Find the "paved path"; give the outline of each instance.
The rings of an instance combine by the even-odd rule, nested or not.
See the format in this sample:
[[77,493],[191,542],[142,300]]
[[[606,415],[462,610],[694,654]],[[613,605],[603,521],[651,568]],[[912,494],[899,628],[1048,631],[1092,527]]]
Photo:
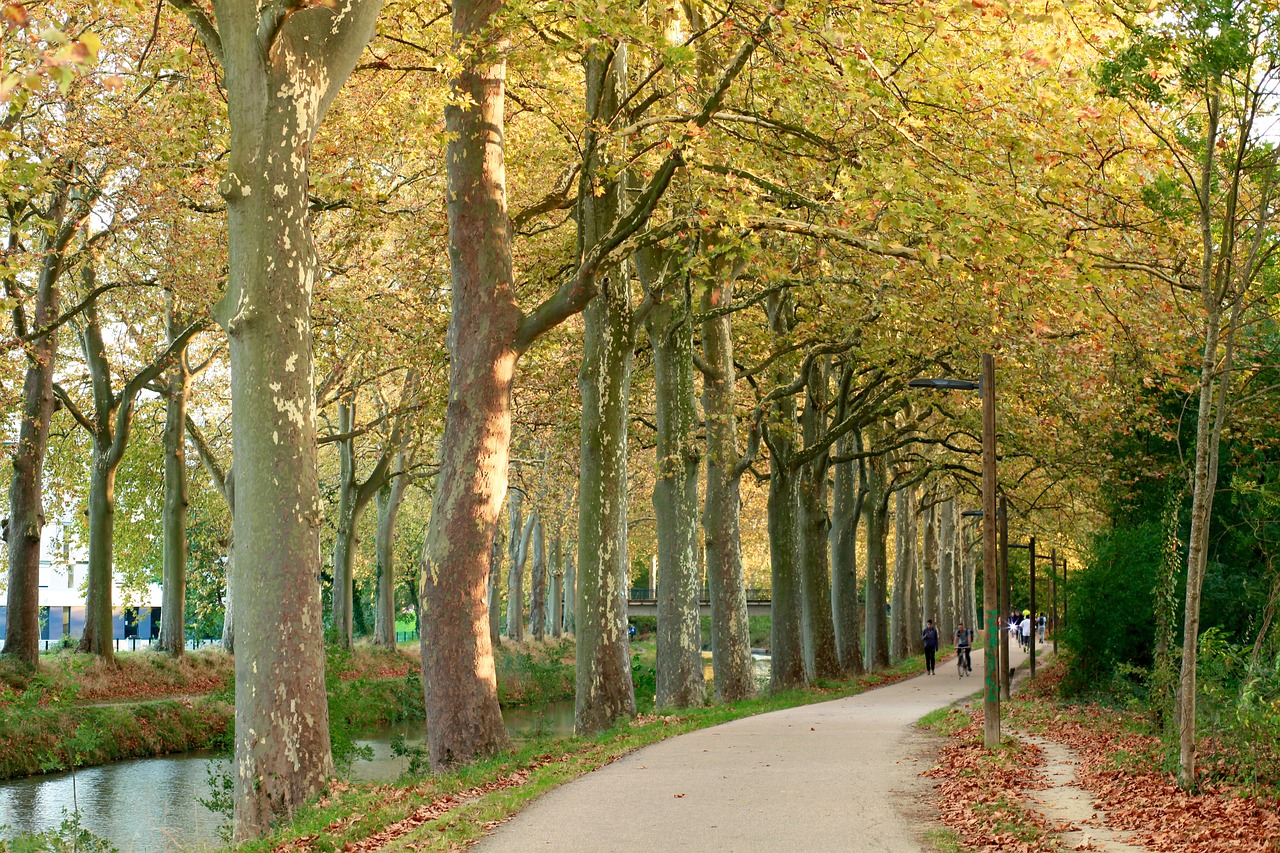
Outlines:
[[[638,751],[543,796],[472,848],[489,853],[528,851],[649,853],[655,851],[842,851],[861,853],[920,851],[919,824],[903,815],[929,788],[911,754],[918,737],[912,725],[927,713],[982,689],[981,651],[974,651],[974,675],[960,680],[953,660],[938,665],[937,676],[923,675],[853,697],[750,717],[663,741]],[[1025,657],[1015,649],[1012,664]]]

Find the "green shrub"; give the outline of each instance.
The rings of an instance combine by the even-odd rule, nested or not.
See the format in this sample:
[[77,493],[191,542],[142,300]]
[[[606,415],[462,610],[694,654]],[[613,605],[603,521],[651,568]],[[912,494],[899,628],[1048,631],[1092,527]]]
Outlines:
[[[1163,531],[1158,519],[1133,527],[1118,527],[1102,532],[1095,537],[1085,567],[1073,575],[1070,588],[1070,611],[1060,636],[1069,668],[1062,688],[1069,694],[1103,691],[1115,685],[1118,665],[1148,669],[1154,661],[1154,590],[1162,557]],[[1132,670],[1121,670],[1121,683],[1131,678]]]

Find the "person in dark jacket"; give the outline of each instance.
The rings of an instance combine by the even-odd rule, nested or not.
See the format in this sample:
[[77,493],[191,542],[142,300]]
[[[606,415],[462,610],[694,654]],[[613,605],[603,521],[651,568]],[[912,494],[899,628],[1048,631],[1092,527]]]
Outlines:
[[922,635],[925,657],[927,674],[935,674],[935,662],[936,654],[939,644],[939,635],[932,619],[930,619],[923,630]]

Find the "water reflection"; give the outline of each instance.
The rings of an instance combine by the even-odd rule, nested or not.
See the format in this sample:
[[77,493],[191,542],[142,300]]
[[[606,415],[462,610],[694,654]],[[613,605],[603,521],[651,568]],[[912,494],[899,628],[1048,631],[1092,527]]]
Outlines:
[[[177,755],[121,762],[80,770],[74,775],[66,773],[0,782],[0,838],[10,838],[17,834],[41,832],[58,826],[78,806],[82,825],[126,853],[165,853],[169,851],[203,851],[221,846],[218,830],[225,819],[197,802],[208,797],[211,772],[226,768],[227,762],[204,750]],[[373,750],[373,759],[354,763],[349,776],[360,781],[393,781],[409,768],[409,758],[392,756],[392,737],[403,736],[410,747],[425,745],[426,725],[420,721],[381,727],[356,742]],[[503,716],[512,737],[518,739],[535,734],[565,735],[573,732],[573,701],[564,701],[537,708],[504,709]]]
[[66,773],[15,780],[0,784],[0,824],[4,824],[3,837],[55,828],[78,806],[82,826],[112,843],[122,851],[189,851],[206,849],[218,843],[217,829],[222,818],[199,804],[196,799],[208,796],[208,769],[211,764],[224,763],[204,751],[166,757],[122,762]]

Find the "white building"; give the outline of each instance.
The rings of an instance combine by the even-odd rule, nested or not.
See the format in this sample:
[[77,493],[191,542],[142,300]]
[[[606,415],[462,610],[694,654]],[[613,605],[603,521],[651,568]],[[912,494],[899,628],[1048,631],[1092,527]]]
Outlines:
[[[71,546],[61,527],[55,523],[46,525],[42,538],[38,598],[40,610],[42,647],[47,648],[58,644],[65,636],[77,640],[82,636],[86,614],[87,556],[85,549]],[[112,601],[116,608],[113,617],[113,637],[118,650],[148,645],[159,633],[162,592],[160,584],[149,584],[144,592],[122,589],[117,576],[112,589]],[[0,640],[6,635],[6,593],[0,596]],[[2,550],[4,561],[1,587],[8,584],[8,548]]]

